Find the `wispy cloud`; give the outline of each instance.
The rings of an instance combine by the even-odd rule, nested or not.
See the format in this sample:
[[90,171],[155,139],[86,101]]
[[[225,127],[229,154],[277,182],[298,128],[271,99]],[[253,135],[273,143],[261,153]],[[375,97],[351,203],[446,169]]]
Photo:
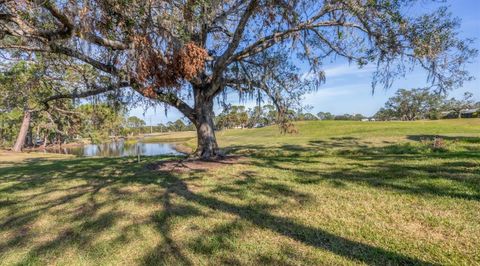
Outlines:
[[[348,77],[351,76],[363,76],[361,77],[371,74],[374,70],[375,72],[375,66],[371,65],[368,65],[361,68],[355,65],[351,65],[345,64],[347,65],[340,65],[329,67],[325,69],[324,70],[326,78]],[[307,79],[314,78],[316,74],[309,72],[307,72],[302,75],[302,79]]]
[[321,102],[325,102],[334,101],[336,97],[349,95],[354,94],[358,91],[358,88],[365,88],[368,84],[360,84],[356,85],[334,86],[322,88],[315,92],[305,95],[305,102],[312,105],[313,104]]
[[361,68],[351,65],[339,65],[341,66],[337,66],[325,69],[326,78],[331,77],[347,76],[354,75],[361,75],[368,74],[372,73],[375,69],[375,66],[371,65],[368,65]]

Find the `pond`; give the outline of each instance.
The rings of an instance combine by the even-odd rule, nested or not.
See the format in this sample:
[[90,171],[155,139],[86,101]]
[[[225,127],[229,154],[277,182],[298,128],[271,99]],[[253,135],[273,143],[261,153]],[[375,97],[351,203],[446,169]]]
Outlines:
[[118,141],[114,142],[99,144],[87,144],[79,146],[68,146],[45,149],[45,152],[49,153],[70,154],[85,157],[99,156],[104,157],[114,157],[137,156],[137,144],[139,147],[139,151],[142,156],[167,155],[180,155],[182,154],[175,149],[175,144],[171,143],[150,143]]

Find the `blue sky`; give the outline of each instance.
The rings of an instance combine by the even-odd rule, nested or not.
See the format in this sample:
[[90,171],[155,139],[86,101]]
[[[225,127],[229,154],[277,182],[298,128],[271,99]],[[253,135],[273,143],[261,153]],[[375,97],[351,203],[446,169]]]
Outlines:
[[[304,103],[313,106],[312,113],[316,114],[320,111],[330,112],[335,114],[354,113],[360,113],[368,116],[373,114],[400,88],[412,88],[425,86],[426,75],[422,72],[414,72],[409,74],[404,78],[396,81],[390,89],[386,90],[380,88],[372,95],[371,81],[374,68],[369,66],[359,69],[354,65],[350,66],[347,62],[337,61],[325,65],[326,83],[316,92],[306,95]],[[480,50],[480,0],[451,0],[446,3],[453,15],[462,19],[460,31],[463,38],[475,38],[474,47]],[[144,119],[149,124],[165,123],[183,117],[178,111],[170,108],[166,117],[163,108],[150,108],[145,110],[141,106],[130,111],[130,115],[134,115]],[[465,84],[463,88],[450,92],[450,97],[461,97],[466,90],[474,93],[475,99],[480,102],[480,58],[476,57],[468,67],[469,71],[476,79]],[[231,94],[228,100],[233,104],[243,104],[247,106],[254,106],[255,102],[240,103],[237,95]],[[420,8],[428,12],[429,6],[421,3]],[[217,107],[217,112],[221,109]]]

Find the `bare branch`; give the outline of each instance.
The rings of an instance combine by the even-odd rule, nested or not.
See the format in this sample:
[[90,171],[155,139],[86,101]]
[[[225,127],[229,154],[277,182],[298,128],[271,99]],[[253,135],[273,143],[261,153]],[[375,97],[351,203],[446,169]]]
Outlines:
[[34,47],[19,45],[0,45],[0,49],[11,49],[24,51],[35,52],[47,52],[50,50],[42,48],[38,47]]
[[62,24],[62,28],[52,31],[38,31],[38,34],[49,39],[54,39],[58,38],[62,39],[71,37],[74,29],[74,25],[72,20],[68,16],[64,14],[57,8],[55,4],[48,0],[47,0],[41,5],[46,9]]
[[151,99],[160,101],[169,105],[177,109],[178,110],[193,122],[196,118],[194,109],[192,108],[175,94],[171,92],[162,91],[161,89],[157,90],[154,90],[154,94],[145,94],[145,89],[138,84],[133,84],[132,88],[137,92],[143,96]]
[[67,47],[54,44],[51,45],[52,52],[60,54],[63,54],[77,59],[89,64],[98,69],[107,73],[114,74],[118,74],[118,71],[116,67],[110,64],[106,64],[92,58],[78,51]]
[[241,51],[232,56],[232,60],[239,60],[244,58],[249,57],[263,51],[271,47],[276,44],[281,42],[288,38],[290,38],[292,34],[302,31],[309,30],[314,30],[323,27],[331,27],[338,26],[351,27],[359,29],[364,31],[360,26],[355,24],[337,21],[325,21],[312,24],[308,23],[303,23],[296,27],[294,27],[284,31],[275,33],[265,37],[258,40]]
[[196,119],[195,111],[188,104],[183,101],[173,93],[165,93],[159,92],[161,93],[156,93],[158,94],[158,98],[157,99],[168,104],[177,109],[191,121],[194,122]]
[[257,0],[251,0],[242,16],[234,33],[231,41],[228,47],[221,57],[217,61],[214,67],[213,74],[214,79],[219,78],[219,74],[223,71],[230,58],[238,47],[242,39],[245,28],[250,18],[253,14],[258,2]]
[[105,38],[99,36],[92,33],[86,33],[77,33],[76,35],[80,37],[81,38],[101,46],[110,48],[114,50],[125,50],[131,48],[126,44],[119,41],[112,40]]
[[79,92],[67,93],[63,94],[59,94],[49,97],[42,101],[48,108],[48,103],[51,101],[61,99],[70,99],[85,98],[91,96],[96,95],[107,92],[112,91],[130,86],[131,85],[127,82],[121,82],[119,83],[110,85],[105,87],[101,87],[96,85],[91,85],[89,86],[94,88],[92,89],[87,91]]

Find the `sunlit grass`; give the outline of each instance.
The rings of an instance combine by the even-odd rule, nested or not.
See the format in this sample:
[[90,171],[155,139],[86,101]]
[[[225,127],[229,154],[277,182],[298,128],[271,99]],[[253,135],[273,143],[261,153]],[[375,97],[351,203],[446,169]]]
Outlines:
[[[148,170],[146,165],[168,158],[162,157],[147,157],[139,164],[132,158],[100,158],[82,159],[57,156],[5,154],[1,157],[0,180],[0,265],[49,265],[184,264],[214,265],[223,264],[258,265],[381,264],[432,264],[471,265],[480,262],[480,124],[477,119],[406,123],[328,122],[303,122],[298,124],[300,134],[292,136],[280,135],[275,127],[218,132],[220,145],[232,153],[247,155],[249,159],[233,166],[229,165],[204,172],[164,173]],[[192,132],[175,135],[175,139],[195,143]],[[432,139],[440,134],[444,141],[442,149],[433,148]],[[162,141],[173,135],[162,135]]]

